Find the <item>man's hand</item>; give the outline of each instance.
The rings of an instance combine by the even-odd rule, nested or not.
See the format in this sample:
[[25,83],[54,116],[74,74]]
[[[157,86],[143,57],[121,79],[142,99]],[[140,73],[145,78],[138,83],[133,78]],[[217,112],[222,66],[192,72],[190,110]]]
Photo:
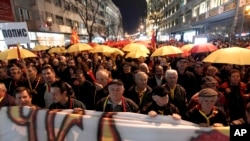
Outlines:
[[95,82],[94,84],[96,88],[96,90],[99,90],[103,88],[104,87],[100,84]]
[[73,110],[73,114],[77,114],[84,115],[85,113],[85,111],[81,108],[74,108]]
[[173,119],[176,120],[181,120],[181,116],[178,114],[174,114],[176,113],[172,114]]
[[156,112],[152,110],[153,111],[148,112],[148,115],[151,117],[156,117],[157,115],[157,113]]

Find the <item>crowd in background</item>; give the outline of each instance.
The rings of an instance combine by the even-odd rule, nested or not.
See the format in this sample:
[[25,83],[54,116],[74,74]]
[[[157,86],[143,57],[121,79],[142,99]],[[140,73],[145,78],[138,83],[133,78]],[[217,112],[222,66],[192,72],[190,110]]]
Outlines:
[[[230,124],[243,124],[250,123],[250,106],[249,102],[250,90],[250,67],[225,64],[214,64],[201,62],[205,54],[193,55],[186,57],[163,57],[147,58],[141,57],[137,59],[128,58],[126,59],[120,55],[107,57],[100,54],[91,54],[87,52],[68,54],[50,54],[44,51],[40,58],[33,58],[25,59],[26,66],[22,61],[15,60],[1,61],[0,66],[0,107],[17,105],[22,106],[31,106],[37,108],[60,109],[70,109],[79,108],[89,110],[123,112],[133,112],[147,114],[151,116],[162,115],[172,115],[176,119],[183,119],[205,126],[226,126]],[[221,43],[217,40],[216,45]],[[220,46],[227,46],[226,43]]]

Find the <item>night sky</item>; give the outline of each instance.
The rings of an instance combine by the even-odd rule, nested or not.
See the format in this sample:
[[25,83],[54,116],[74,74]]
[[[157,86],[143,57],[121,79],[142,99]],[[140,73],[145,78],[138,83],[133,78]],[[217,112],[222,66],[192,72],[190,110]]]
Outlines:
[[145,18],[146,14],[147,4],[146,5],[146,0],[112,0],[117,6],[120,10],[123,20],[123,24],[124,32],[126,32],[129,34],[131,34],[137,32],[137,30],[140,24],[142,18]]

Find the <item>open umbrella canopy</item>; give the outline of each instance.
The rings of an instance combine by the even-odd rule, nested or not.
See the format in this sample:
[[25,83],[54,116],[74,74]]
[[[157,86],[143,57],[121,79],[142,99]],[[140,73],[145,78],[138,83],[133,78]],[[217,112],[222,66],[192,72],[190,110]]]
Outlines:
[[158,48],[152,53],[151,57],[158,56],[168,56],[168,55],[170,56],[175,55],[179,55],[183,53],[183,52],[180,48],[173,46],[165,46]]
[[42,45],[38,45],[36,46],[31,50],[35,51],[39,51],[48,50],[50,48],[47,46]]
[[105,53],[109,52],[110,53],[114,52],[114,50],[112,50],[112,48],[106,45],[96,45],[93,49],[88,52],[95,53]]
[[81,43],[76,43],[78,44],[71,45],[67,50],[68,53],[79,52],[83,51],[87,51],[93,49],[89,44]]
[[37,55],[30,51],[26,49],[20,48],[19,49],[19,54],[18,52],[18,48],[14,47],[16,48],[13,48],[6,50],[2,52],[0,52],[0,60],[5,60],[18,59],[22,59],[26,58],[37,57]]
[[183,52],[182,56],[189,56],[190,54],[190,50],[193,48],[194,44],[187,44],[185,45],[180,48]]
[[213,52],[209,55],[203,60],[204,62],[217,63],[235,64],[238,65],[250,65],[250,50],[245,48],[237,47],[233,47],[229,48],[225,48],[217,50]]
[[190,53],[198,53],[211,52],[217,50],[218,48],[214,45],[210,43],[201,43],[203,44],[198,44],[194,45],[190,51]]
[[56,47],[52,48],[49,48],[51,49],[47,52],[51,54],[54,53],[60,53],[58,54],[62,53],[66,53],[67,50],[63,47]]
[[129,44],[125,45],[127,46],[123,46],[125,47],[121,49],[124,51],[131,52],[131,51],[135,51],[147,53],[149,54],[150,52],[148,48],[144,45],[139,43],[131,43]]
[[103,54],[106,56],[110,56],[112,54],[116,55],[120,55],[123,56],[124,54],[125,53],[121,50],[117,48],[110,48],[114,51],[112,52],[104,52]]
[[147,57],[148,55],[148,54],[144,52],[132,51],[128,53],[125,57],[126,58],[134,58]]

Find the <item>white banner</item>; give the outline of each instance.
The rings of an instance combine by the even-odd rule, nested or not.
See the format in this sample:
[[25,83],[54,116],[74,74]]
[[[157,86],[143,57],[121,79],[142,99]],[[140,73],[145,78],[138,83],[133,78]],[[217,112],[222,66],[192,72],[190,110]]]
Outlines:
[[0,141],[74,141],[149,141],[229,141],[229,127],[216,129],[210,128],[202,128],[194,126],[192,123],[181,120],[175,120],[170,116],[159,116],[152,118],[146,115],[131,113],[105,113],[93,111],[86,111],[85,115],[72,114],[72,110],[57,111],[39,110],[32,110],[29,108],[15,107],[4,107],[0,109]]
[[4,38],[5,42],[7,45],[11,45],[21,43],[19,44],[24,43],[30,43],[29,34],[28,35],[28,30],[26,22],[14,22],[12,23],[0,23],[0,29]]

